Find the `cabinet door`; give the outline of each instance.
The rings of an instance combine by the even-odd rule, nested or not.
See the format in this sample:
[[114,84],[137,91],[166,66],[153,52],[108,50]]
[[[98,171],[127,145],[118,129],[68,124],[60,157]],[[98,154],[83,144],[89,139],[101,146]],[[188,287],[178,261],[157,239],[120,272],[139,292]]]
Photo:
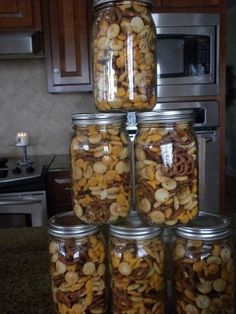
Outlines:
[[154,8],[157,7],[155,8],[161,7],[161,0],[153,0],[153,6]]
[[92,89],[90,65],[89,33],[90,21],[89,17],[91,13],[91,1],[83,0],[44,0],[44,10],[43,8],[44,20],[45,48],[45,56],[47,71],[48,91],[52,93],[68,92],[91,91]]
[[206,7],[219,6],[220,4],[220,0],[162,0],[162,6],[165,7],[176,8],[174,7],[179,8],[183,7],[184,8],[193,8]]
[[48,216],[50,217],[56,214],[67,211],[71,211],[72,209],[71,186],[71,181],[70,172],[68,171],[51,171],[53,172],[48,172],[47,179],[47,198]]
[[22,30],[22,29],[26,30],[30,29],[35,30],[41,30],[41,19],[40,4],[40,0],[0,0],[0,31],[11,30]]

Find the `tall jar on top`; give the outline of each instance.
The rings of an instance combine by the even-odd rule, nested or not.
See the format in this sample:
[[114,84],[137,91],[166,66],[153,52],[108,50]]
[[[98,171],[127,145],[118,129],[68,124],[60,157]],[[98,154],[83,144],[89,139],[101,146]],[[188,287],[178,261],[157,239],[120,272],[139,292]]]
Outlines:
[[157,75],[156,66],[156,34],[154,22],[152,18],[150,10],[153,1],[147,0],[126,1],[118,0],[94,0],[95,21],[93,25],[92,42],[93,65],[94,87],[94,97],[97,108],[101,111],[127,111],[152,110],[156,103],[156,79]]
[[198,170],[197,143],[192,128],[193,116],[193,112],[189,110],[169,111],[160,111],[137,114],[138,131],[135,141],[135,150],[136,188],[136,206],[139,212],[141,219],[146,223],[152,225],[158,225],[173,226],[177,224],[185,224],[198,214]]
[[130,145],[129,138],[125,130],[126,114],[119,113],[115,114],[101,113],[95,114],[74,114],[72,117],[75,132],[71,142],[71,160],[73,207],[75,215],[82,221],[88,223],[101,224],[123,220],[128,215],[131,205],[131,170]]
[[152,313],[165,314],[165,286],[164,253],[164,248],[162,240],[162,229],[158,227],[148,227],[141,222],[136,212],[132,211],[124,224],[109,225],[110,232],[109,251],[110,282],[112,297],[112,313],[117,314],[129,314]]
[[62,314],[77,313],[107,313],[107,300],[106,285],[105,249],[104,240],[102,234],[100,234],[98,226],[81,224],[76,216],[71,212],[66,212],[52,217],[49,221],[49,247],[50,269],[51,283],[53,299],[55,304],[56,313]]
[[173,285],[174,291],[175,309],[178,314],[193,313],[199,314],[210,313],[235,313],[234,308],[235,304],[234,279],[235,274],[233,256],[233,247],[231,239],[231,231],[229,225],[229,219],[221,215],[216,215],[200,212],[198,217],[192,221],[188,226],[182,226],[174,229],[175,239],[173,243],[172,253],[173,259]]

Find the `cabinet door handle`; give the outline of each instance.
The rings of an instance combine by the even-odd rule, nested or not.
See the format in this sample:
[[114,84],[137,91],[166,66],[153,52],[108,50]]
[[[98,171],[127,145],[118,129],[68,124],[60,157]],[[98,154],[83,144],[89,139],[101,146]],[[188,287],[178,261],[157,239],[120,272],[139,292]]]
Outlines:
[[69,187],[67,187],[63,190],[67,191],[71,191],[72,189]]

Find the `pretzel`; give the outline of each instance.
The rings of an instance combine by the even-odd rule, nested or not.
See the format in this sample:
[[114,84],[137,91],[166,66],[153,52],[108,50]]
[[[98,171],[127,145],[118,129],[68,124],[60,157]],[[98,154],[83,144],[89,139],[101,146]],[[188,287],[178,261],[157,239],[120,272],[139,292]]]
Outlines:
[[161,125],[141,127],[137,136],[135,144],[136,170],[136,198],[137,208],[140,214],[141,219],[147,224],[173,226],[179,223],[186,224],[198,214],[198,175],[196,142],[187,124],[181,124],[177,123],[176,126],[165,128]]
[[[233,313],[234,306],[233,283],[234,273],[232,255],[232,248],[230,243],[226,240],[202,241],[196,241],[179,238],[177,238],[174,243],[172,256],[174,261],[173,266],[175,298],[175,306],[177,313],[204,313],[201,311],[223,313],[225,308],[227,313]],[[223,259],[227,254],[227,259]]]

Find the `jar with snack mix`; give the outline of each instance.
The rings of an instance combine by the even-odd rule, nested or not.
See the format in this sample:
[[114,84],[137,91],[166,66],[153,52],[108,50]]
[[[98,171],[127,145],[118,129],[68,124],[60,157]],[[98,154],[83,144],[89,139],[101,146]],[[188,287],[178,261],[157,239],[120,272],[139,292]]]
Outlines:
[[95,13],[95,20],[93,25],[92,40],[92,44],[94,91],[94,98],[96,106],[99,111],[127,111],[152,110],[156,103],[156,82],[157,78],[156,59],[156,32],[154,23],[150,11],[152,4],[152,0],[123,1],[121,0],[94,0],[93,5]]
[[233,249],[230,235],[231,233],[229,226],[229,219],[221,215],[217,215],[200,212],[198,216],[187,226],[181,226],[174,229],[175,237],[172,250],[174,278],[173,278],[175,309],[177,313],[185,314],[194,313],[192,314],[235,313],[234,308],[235,297],[234,292],[234,272]]
[[109,250],[110,285],[111,289],[113,313],[116,314],[129,314],[127,313],[138,314],[142,313],[145,314],[152,313],[165,314],[165,281],[164,258],[164,248],[162,240],[162,229],[158,227],[152,227],[144,225],[140,220],[136,211],[132,211],[125,223],[116,225],[110,224],[109,229],[110,233]]
[[171,226],[178,224],[185,224],[198,214],[198,166],[197,143],[192,127],[193,117],[193,112],[190,110],[171,110],[161,111],[137,113],[138,130],[135,141],[136,194],[136,206],[139,212],[141,219],[147,224]]
[[103,238],[99,230],[98,226],[81,224],[76,216],[71,212],[65,212],[52,217],[49,221],[49,247],[51,283],[53,298],[55,305],[56,313],[64,314],[85,313],[107,313],[107,291],[105,281],[106,274],[105,259],[105,247]]
[[125,128],[126,118],[126,113],[120,113],[112,114],[108,113],[96,113],[92,114],[76,114],[72,115],[72,119],[75,131],[74,135],[71,142],[71,161],[73,208],[75,215],[82,221],[88,223],[101,224],[123,220],[128,215],[131,205],[131,171],[130,142]]

